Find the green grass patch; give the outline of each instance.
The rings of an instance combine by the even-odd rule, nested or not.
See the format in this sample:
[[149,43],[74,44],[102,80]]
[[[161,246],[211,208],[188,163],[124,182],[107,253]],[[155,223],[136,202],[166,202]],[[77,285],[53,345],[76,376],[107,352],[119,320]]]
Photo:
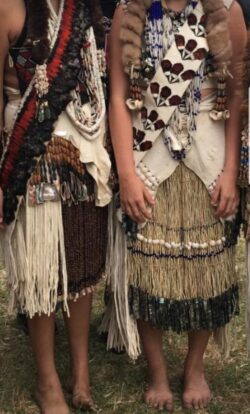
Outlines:
[[[102,288],[96,295],[94,303],[91,327],[90,346],[90,366],[93,395],[101,413],[106,414],[152,414],[156,411],[148,408],[142,402],[143,385],[145,374],[145,362],[142,356],[134,365],[125,355],[116,355],[106,351],[105,346],[97,332],[103,310],[102,295]],[[4,275],[0,279],[0,414],[37,414],[38,410],[32,399],[32,395],[35,385],[35,369],[30,349],[29,338],[22,333],[17,325],[14,317],[8,315],[7,308],[7,296]],[[201,413],[216,414],[250,414],[250,363],[246,356],[245,311],[243,281],[242,284],[242,310],[233,330],[233,349],[228,360],[222,359],[212,340],[206,356],[207,376],[212,389],[214,398],[208,409]],[[182,369],[186,348],[186,339],[185,335],[166,334],[164,345],[169,367],[169,374],[176,401],[176,408],[175,413],[189,413],[182,409],[180,402],[182,387],[181,381],[182,375]],[[69,372],[69,351],[62,318],[58,314],[58,333],[56,337],[56,355],[58,370],[64,384]],[[241,280],[245,280],[244,249],[243,243],[239,246],[238,259],[238,270]]]

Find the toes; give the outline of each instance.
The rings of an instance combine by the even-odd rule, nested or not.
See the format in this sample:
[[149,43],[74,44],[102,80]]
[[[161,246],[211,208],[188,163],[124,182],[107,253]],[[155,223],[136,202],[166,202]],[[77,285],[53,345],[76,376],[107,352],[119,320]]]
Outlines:
[[204,401],[201,399],[200,398],[198,405],[199,405],[199,409],[201,410],[204,409]]
[[182,398],[184,408],[188,409],[189,410],[193,408],[192,402],[193,401],[187,398],[186,399],[184,395],[183,398],[183,400]]
[[194,409],[196,410],[200,410],[204,408],[204,405],[202,400],[200,399],[196,399],[198,400],[193,400],[193,403],[192,404]]
[[206,398],[204,398],[202,402],[203,406],[203,408],[206,408],[208,405],[208,399]]
[[149,396],[145,397],[145,402],[148,406],[152,408],[156,408],[155,406],[155,402],[153,398]]
[[164,407],[167,411],[172,412],[174,407],[173,408],[173,403],[169,403],[171,402],[167,403],[166,403]]
[[145,402],[148,406],[153,407],[153,402],[151,398],[149,397],[147,398],[145,398]]

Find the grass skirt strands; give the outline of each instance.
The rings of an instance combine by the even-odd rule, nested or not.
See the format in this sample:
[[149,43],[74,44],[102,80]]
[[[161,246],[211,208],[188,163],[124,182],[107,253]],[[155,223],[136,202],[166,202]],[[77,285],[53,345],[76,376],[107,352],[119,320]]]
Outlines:
[[128,270],[130,311],[136,319],[142,318],[158,328],[169,329],[178,332],[195,329],[206,329],[213,330],[223,326],[228,323],[233,315],[238,313],[238,291],[235,268],[235,236],[237,231],[236,224],[230,223],[225,226],[221,221],[215,219],[209,194],[204,185],[197,176],[181,163],[172,176],[159,187],[152,221],[148,222],[138,233],[136,242],[128,242]]

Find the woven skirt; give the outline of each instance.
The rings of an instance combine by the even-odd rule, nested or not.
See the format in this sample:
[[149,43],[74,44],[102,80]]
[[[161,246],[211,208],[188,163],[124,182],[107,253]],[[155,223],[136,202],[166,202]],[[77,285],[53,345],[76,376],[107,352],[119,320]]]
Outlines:
[[238,229],[237,221],[223,222],[215,218],[208,191],[200,179],[190,170],[182,162],[169,179],[162,183],[158,191],[152,219],[139,231],[136,242],[130,242],[128,246],[129,286],[129,303],[131,315],[137,319],[141,319],[160,329],[178,332],[200,329],[211,330],[225,326],[239,310],[238,288],[235,267],[235,247]]
[[[106,253],[107,237],[107,207],[96,207],[94,199],[94,181],[92,177],[88,175],[86,182],[88,189],[88,193],[93,196],[91,201],[80,202],[79,204],[63,205],[62,209],[65,247],[66,263],[68,278],[68,299],[76,299],[80,296],[90,293],[100,280],[104,274]],[[58,299],[62,298],[62,284],[60,281],[59,286]]]

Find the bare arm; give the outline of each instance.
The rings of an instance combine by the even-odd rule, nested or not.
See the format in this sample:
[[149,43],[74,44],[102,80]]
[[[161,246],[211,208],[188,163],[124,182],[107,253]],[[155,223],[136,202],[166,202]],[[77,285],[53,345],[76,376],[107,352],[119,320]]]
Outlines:
[[225,159],[224,170],[219,179],[216,188],[212,197],[212,203],[217,206],[215,216],[225,218],[235,213],[239,202],[239,197],[236,185],[238,176],[240,153],[240,149],[241,109],[242,98],[240,93],[241,83],[241,65],[246,45],[247,35],[242,11],[238,3],[235,1],[230,10],[230,28],[233,51],[232,63],[230,69],[233,78],[229,78],[227,83],[228,105],[230,113],[230,117],[226,122],[226,138]]
[[7,24],[7,15],[6,8],[0,4],[0,131],[2,131],[3,127],[3,122],[4,100],[3,94],[4,74],[4,70],[6,59],[8,54],[9,46],[9,34]]
[[240,137],[241,119],[241,112],[240,110],[242,102],[242,97],[240,92],[241,84],[241,66],[247,42],[247,33],[245,27],[243,14],[241,8],[236,1],[232,6],[230,12],[230,27],[233,50],[233,56],[230,71],[234,78],[229,77],[227,86],[228,94],[228,100],[230,113],[230,117],[226,123],[226,157],[224,170],[230,172],[237,179],[238,175],[239,163]]
[[[8,19],[8,15],[6,5],[6,3],[1,2],[0,5],[0,134],[2,133],[4,125],[4,96],[3,92],[4,80],[4,71],[6,59],[8,54],[9,46],[9,40]],[[0,228],[3,228],[3,193],[0,187]]]
[[111,61],[110,73],[111,79],[111,96],[109,110],[112,139],[117,165],[118,173],[120,177],[122,177],[135,172],[133,153],[132,125],[131,116],[126,104],[126,100],[128,95],[128,82],[122,66],[121,57],[121,45],[119,39],[119,35],[123,13],[122,7],[119,7],[115,14],[111,34],[111,41],[110,45]]
[[151,218],[147,208],[147,204],[153,204],[153,199],[136,174],[133,153],[132,121],[130,113],[126,105],[126,100],[128,96],[128,81],[123,68],[121,58],[121,44],[119,39],[120,29],[124,11],[121,6],[116,11],[111,32],[110,43],[111,64],[110,68],[111,86],[111,93],[109,110],[109,114],[112,142],[114,150],[119,178],[121,201],[123,210],[135,221],[143,221],[147,218]]

